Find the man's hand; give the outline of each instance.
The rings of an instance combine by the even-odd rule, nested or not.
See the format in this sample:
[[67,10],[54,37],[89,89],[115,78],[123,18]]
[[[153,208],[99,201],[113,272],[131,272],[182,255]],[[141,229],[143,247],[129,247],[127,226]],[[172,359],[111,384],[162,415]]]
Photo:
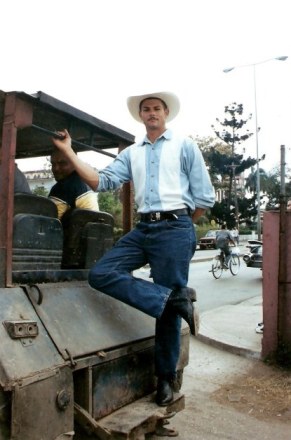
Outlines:
[[206,211],[206,209],[200,208],[196,208],[194,212],[193,214],[192,212],[192,219],[193,223],[197,223],[196,222]]
[[97,172],[90,165],[85,163],[80,159],[79,159],[77,155],[74,151],[72,147],[72,141],[68,131],[65,129],[56,133],[64,137],[63,139],[53,138],[52,141],[56,148],[63,152],[64,154],[71,163],[76,171],[84,182],[88,184],[93,191],[96,191],[99,183],[99,177]]
[[68,151],[70,150],[74,151],[72,149],[72,143],[71,138],[68,131],[65,129],[62,131],[57,131],[59,132],[55,133],[63,137],[63,139],[61,139],[54,137],[53,136],[52,141],[56,147],[67,155]]

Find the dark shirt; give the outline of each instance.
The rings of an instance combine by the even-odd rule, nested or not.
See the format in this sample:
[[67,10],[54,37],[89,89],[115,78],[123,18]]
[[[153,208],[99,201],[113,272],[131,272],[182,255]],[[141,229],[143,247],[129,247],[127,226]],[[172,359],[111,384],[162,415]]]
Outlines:
[[97,199],[97,195],[92,190],[86,183],[82,181],[78,174],[74,170],[74,172],[64,179],[57,182],[50,190],[49,197],[53,199],[57,205],[60,219],[62,216],[68,209],[81,208],[97,211],[99,210]]
[[227,230],[221,230],[216,233],[216,241],[217,247],[222,247],[229,244],[229,242],[233,242],[233,238],[229,231]]
[[75,204],[76,198],[85,193],[91,190],[89,186],[80,179],[79,175],[75,171],[71,175],[57,182],[50,190],[49,197],[55,197],[67,203],[71,208],[76,208]]

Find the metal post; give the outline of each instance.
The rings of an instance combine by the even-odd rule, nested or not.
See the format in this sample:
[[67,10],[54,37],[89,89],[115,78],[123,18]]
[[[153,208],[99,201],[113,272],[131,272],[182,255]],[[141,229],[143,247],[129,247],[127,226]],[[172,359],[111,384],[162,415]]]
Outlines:
[[255,118],[255,125],[256,147],[256,153],[257,175],[257,180],[256,184],[257,190],[257,230],[258,240],[261,240],[261,218],[260,197],[260,177],[259,152],[258,131],[258,123],[257,102],[256,80],[256,66],[254,63],[253,68],[254,92],[254,96]]
[[287,346],[290,351],[291,344],[290,337],[288,337],[289,327],[288,321],[286,318],[286,312],[288,305],[286,293],[287,285],[287,260],[286,227],[287,216],[286,209],[285,173],[285,146],[281,144],[281,179],[280,202],[280,215],[279,238],[279,260],[278,283],[278,349],[281,350],[283,346]]
[[234,193],[235,209],[235,225],[238,230],[239,228],[239,219],[238,202],[237,193],[236,176],[235,171],[237,166],[233,162],[230,166],[232,170],[233,188]]

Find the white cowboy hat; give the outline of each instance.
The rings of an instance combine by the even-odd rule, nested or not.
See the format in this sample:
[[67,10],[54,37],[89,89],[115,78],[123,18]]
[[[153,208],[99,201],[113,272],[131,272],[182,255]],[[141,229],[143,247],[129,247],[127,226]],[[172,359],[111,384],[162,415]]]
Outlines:
[[129,111],[134,119],[138,121],[138,122],[142,122],[139,115],[140,107],[140,103],[144,100],[148,98],[156,98],[161,100],[165,102],[169,110],[169,114],[167,118],[167,122],[173,120],[177,115],[179,111],[180,107],[180,103],[178,97],[174,94],[170,92],[158,92],[156,93],[152,93],[136,96],[131,96],[127,98],[127,104]]

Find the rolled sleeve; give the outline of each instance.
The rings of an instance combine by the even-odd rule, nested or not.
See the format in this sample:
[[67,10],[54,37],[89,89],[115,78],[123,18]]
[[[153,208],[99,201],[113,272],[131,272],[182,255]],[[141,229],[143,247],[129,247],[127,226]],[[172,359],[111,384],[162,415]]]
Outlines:
[[99,171],[99,184],[97,188],[97,192],[103,192],[116,189],[120,187],[124,183],[130,181],[132,178],[130,162],[129,157],[129,151],[127,147],[116,157],[112,163],[102,170]]

